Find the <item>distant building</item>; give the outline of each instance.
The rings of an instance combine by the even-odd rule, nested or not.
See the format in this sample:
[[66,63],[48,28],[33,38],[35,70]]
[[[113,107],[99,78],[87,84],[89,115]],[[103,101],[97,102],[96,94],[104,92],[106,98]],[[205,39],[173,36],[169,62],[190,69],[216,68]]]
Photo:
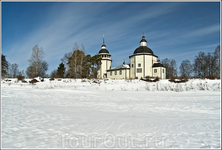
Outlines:
[[103,38],[103,42],[102,49],[98,52],[101,57],[101,66],[99,71],[98,69],[98,78],[122,79],[128,79],[132,78],[133,79],[137,78],[139,79],[142,77],[148,77],[146,76],[153,77],[158,77],[161,79],[166,79],[166,68],[157,60],[158,56],[154,55],[153,51],[149,48],[147,46],[147,42],[144,35],[143,35],[141,40],[140,43],[140,47],[136,48],[133,54],[134,55],[129,56],[130,60],[130,64],[125,64],[125,62],[123,62],[123,64],[113,68],[111,68],[111,64],[112,60],[111,61],[111,56],[106,48],[106,46],[104,43],[104,35]]

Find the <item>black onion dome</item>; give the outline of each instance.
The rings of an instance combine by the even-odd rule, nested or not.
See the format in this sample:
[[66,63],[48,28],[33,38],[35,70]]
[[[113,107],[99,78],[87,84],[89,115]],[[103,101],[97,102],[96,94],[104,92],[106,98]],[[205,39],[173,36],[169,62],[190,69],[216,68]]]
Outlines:
[[102,49],[98,52],[101,53],[108,53],[110,52],[106,49]]
[[149,48],[146,46],[141,46],[137,48],[134,52],[134,54],[141,53],[149,53],[153,55],[153,51]]

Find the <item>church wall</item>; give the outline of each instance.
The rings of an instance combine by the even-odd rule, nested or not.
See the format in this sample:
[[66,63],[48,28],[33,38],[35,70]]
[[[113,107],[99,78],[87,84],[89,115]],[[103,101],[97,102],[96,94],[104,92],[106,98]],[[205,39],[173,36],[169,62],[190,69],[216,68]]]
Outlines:
[[[140,77],[153,76],[153,72],[152,65],[157,62],[157,57],[150,55],[138,55],[130,57],[130,78],[133,78],[138,77],[138,79],[142,78]],[[137,70],[139,68],[143,69],[142,70],[142,72],[138,73]],[[138,65],[140,62],[141,66],[139,67]],[[133,63],[133,68],[132,66]]]
[[101,78],[100,75],[100,70],[98,70],[97,73],[97,78]]
[[145,55],[145,77],[148,76],[152,76],[152,68],[153,56],[151,55]]
[[153,64],[157,62],[157,57],[153,57]]
[[[134,73],[135,70],[134,57],[130,57],[130,78],[135,78],[135,71]],[[133,68],[132,66],[133,64]]]
[[126,72],[126,79],[129,79],[131,77],[129,75],[130,69],[127,69]]
[[[153,77],[157,77],[161,78],[160,74],[161,72],[161,68],[163,67],[154,67],[153,70]],[[157,70],[157,72],[154,71]]]
[[162,79],[166,79],[166,68],[162,67],[161,68],[165,71],[163,72],[162,73]]
[[[155,77],[159,77],[161,79],[166,79],[166,68],[162,67],[154,67],[153,70],[153,76]],[[157,71],[155,74],[155,69],[157,69]],[[163,72],[163,70],[164,70],[164,71]]]
[[105,72],[106,74],[107,61],[108,60],[101,60],[101,77],[102,79]]
[[[107,74],[107,78],[112,79],[129,79],[129,69],[120,69],[122,70],[118,70],[108,71]],[[120,71],[122,71],[122,73],[120,76]],[[112,72],[112,75],[110,75],[110,72]],[[117,73],[115,76],[115,71]]]
[[[136,74],[136,78],[137,76],[139,80],[142,76],[143,77],[144,68],[143,67],[143,63],[144,65],[143,60],[143,55],[134,56],[136,57],[135,67],[136,69],[135,68]],[[137,70],[138,69],[141,68],[142,70],[143,71],[138,73]],[[138,67],[138,64],[141,64],[141,67]]]
[[107,70],[110,69],[111,69],[111,60],[109,61],[107,61]]

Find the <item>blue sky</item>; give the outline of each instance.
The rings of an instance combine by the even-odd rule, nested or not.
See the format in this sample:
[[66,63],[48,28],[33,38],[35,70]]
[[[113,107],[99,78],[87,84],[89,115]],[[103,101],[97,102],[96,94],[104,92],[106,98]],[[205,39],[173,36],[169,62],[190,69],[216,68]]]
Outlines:
[[140,42],[143,32],[147,41],[147,46],[152,49],[155,55],[159,56],[160,60],[167,58],[176,60],[178,69],[183,60],[189,59],[192,63],[194,58],[199,51],[208,52],[213,52],[220,43],[220,2],[2,2],[2,53],[7,56],[6,58],[11,64],[16,62],[19,66],[19,70],[26,70],[29,64],[27,60],[30,58],[33,47],[37,44],[43,47],[45,55],[45,59],[49,65],[48,74],[58,67],[64,54],[72,51],[75,43],[79,45],[84,44],[86,54],[96,55],[101,48],[104,33],[105,39],[105,43],[111,55],[112,61],[112,67],[122,64],[124,59],[129,64],[129,56],[132,55],[135,49],[140,46]]

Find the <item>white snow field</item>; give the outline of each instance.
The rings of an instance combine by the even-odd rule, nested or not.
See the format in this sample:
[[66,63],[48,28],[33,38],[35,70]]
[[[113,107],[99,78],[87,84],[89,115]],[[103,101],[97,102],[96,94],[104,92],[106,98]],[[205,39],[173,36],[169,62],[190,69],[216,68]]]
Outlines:
[[100,85],[91,81],[81,82],[82,80],[66,79],[51,81],[47,79],[43,82],[39,82],[34,85],[27,83],[16,82],[16,78],[9,82],[1,80],[1,111],[2,118],[1,131],[1,144],[2,148],[162,148],[221,148],[221,129],[220,118],[221,104],[220,100],[221,80],[205,80],[193,79],[185,83],[171,83],[167,80],[150,83],[138,80],[127,81],[123,80],[100,80]]

